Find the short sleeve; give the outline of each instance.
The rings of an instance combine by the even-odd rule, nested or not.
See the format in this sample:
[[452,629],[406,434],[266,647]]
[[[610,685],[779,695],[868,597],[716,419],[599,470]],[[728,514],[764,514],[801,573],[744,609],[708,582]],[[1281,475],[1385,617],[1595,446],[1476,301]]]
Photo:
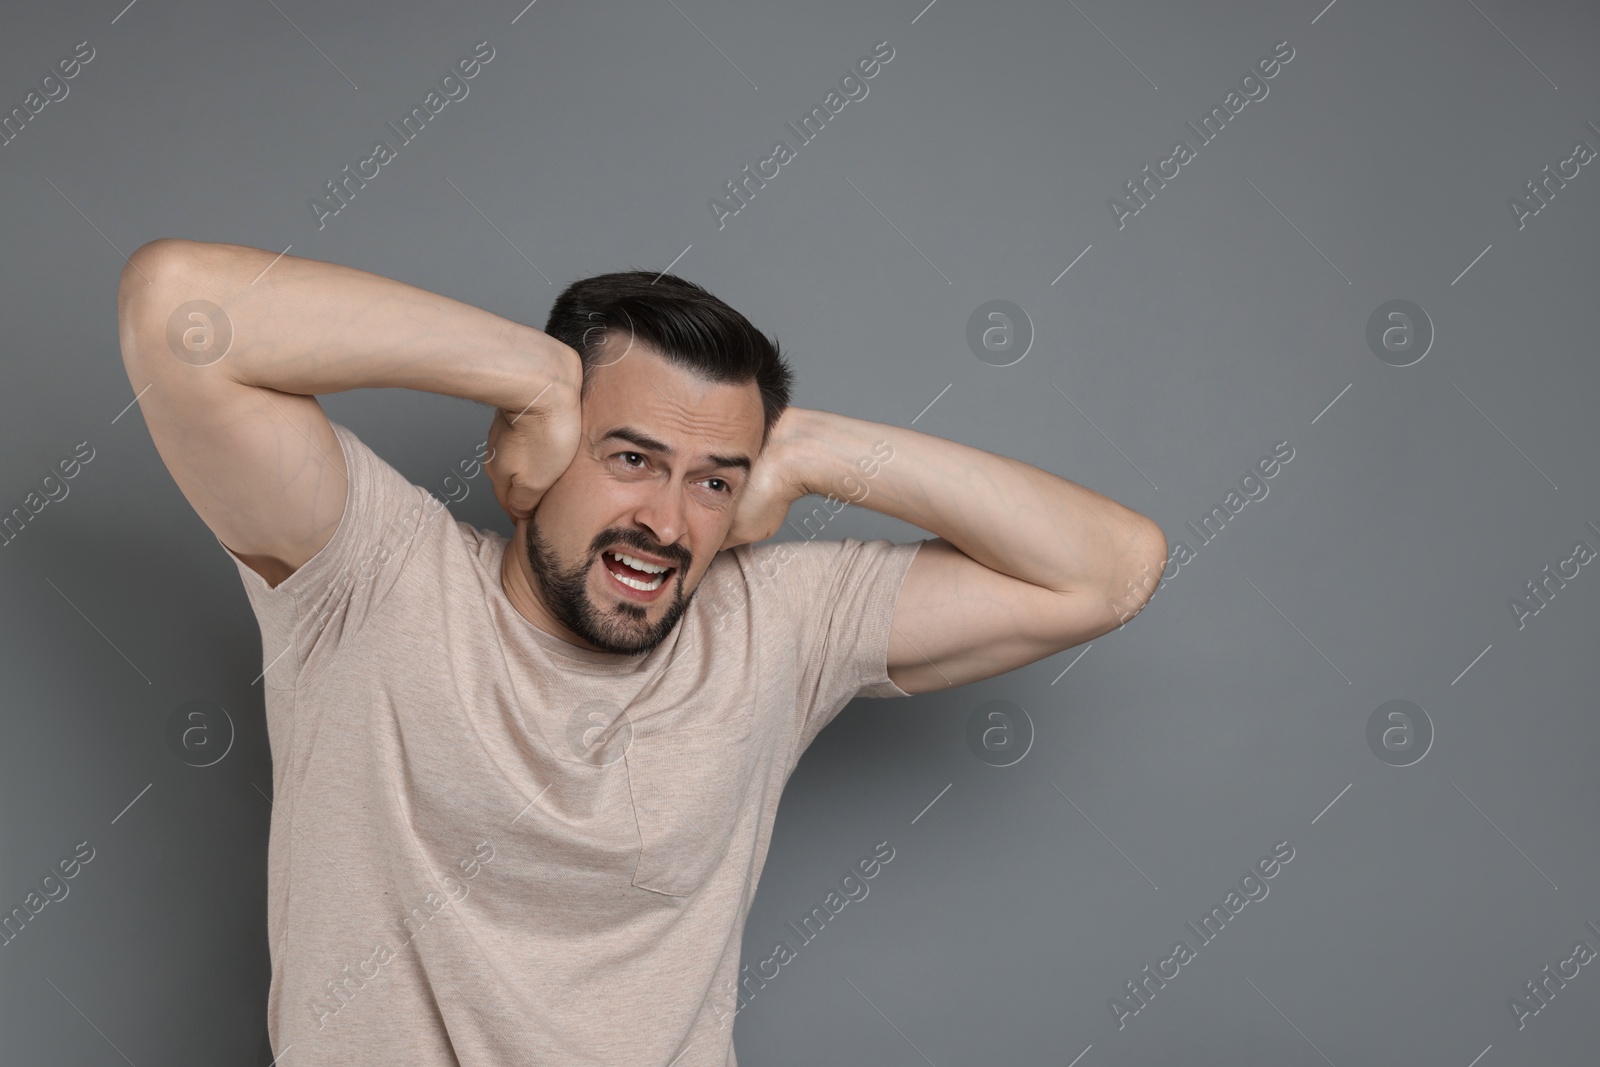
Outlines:
[[237,567],[261,629],[265,683],[273,689],[292,689],[308,682],[325,670],[342,648],[352,643],[391,590],[429,519],[446,507],[425,489],[412,483],[377,455],[349,429],[335,422],[333,428],[344,454],[347,473],[346,504],[333,536],[315,555],[274,588],[223,544]]
[[897,543],[885,539],[845,540],[792,542],[757,546],[753,553],[758,585],[770,583],[778,593],[776,600],[790,620],[783,630],[793,638],[798,667],[796,758],[854,697],[910,696],[888,678],[887,663],[891,624],[903,581],[922,541]]

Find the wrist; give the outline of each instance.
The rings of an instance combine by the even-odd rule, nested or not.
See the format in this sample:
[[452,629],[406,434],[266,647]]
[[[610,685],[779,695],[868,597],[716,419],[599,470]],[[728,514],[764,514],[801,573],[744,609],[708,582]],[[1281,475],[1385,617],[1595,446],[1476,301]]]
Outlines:
[[896,434],[896,428],[831,412],[818,410],[805,412],[792,439],[793,477],[803,494],[815,494],[857,505],[862,505],[871,492],[870,482],[878,477],[884,465],[893,459],[895,450],[890,438]]
[[508,420],[514,421],[529,411],[552,412],[566,408],[577,409],[580,405],[583,370],[581,358],[575,350],[543,332],[518,325],[514,330],[509,345],[509,373],[503,378],[502,397],[494,406],[506,411]]
[[824,457],[824,437],[819,418],[828,413],[791,406],[787,408],[773,428],[768,446],[773,452],[774,465],[782,472],[784,482],[789,486],[791,500],[798,500],[808,495],[825,491],[827,480],[822,461]]

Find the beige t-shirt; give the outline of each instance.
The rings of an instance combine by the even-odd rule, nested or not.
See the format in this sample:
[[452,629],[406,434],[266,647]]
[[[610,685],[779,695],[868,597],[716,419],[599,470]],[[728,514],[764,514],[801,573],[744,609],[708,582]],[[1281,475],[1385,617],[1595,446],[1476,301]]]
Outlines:
[[332,540],[275,589],[232,553],[262,631],[266,712],[274,776],[268,875],[269,1035],[284,1067],[578,1065],[734,1066],[731,1007],[744,924],[766,856],[781,790],[805,748],[854,696],[906,696],[886,675],[890,622],[904,576],[921,543],[853,539],[742,546],[718,554],[677,626],[654,651],[623,657],[571,646],[518,614],[500,586],[505,537],[456,520],[433,494],[409,482],[342,425],[334,424],[349,468],[347,506]]

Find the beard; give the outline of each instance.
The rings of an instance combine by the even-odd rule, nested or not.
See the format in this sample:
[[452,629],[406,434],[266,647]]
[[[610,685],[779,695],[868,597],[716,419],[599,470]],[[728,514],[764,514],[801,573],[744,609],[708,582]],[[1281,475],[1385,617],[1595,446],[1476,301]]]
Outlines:
[[[530,565],[544,606],[562,625],[599,650],[623,656],[652,651],[670,634],[688,607],[692,594],[685,594],[683,579],[689,563],[681,550],[654,546],[640,533],[621,528],[605,529],[592,540],[586,559],[568,569],[538,530],[536,510],[527,521],[525,544]],[[667,560],[675,570],[667,577],[674,585],[662,618],[652,625],[647,620],[653,605],[642,605],[621,599],[605,612],[594,603],[587,589],[587,577],[604,549],[632,547]]]

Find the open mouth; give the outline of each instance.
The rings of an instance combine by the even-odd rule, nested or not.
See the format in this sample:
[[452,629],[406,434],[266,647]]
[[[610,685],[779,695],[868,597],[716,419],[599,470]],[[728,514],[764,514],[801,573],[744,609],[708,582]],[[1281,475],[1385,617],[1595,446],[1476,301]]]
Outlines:
[[637,593],[650,594],[658,591],[675,572],[675,567],[653,564],[616,550],[608,550],[602,553],[602,561],[608,573],[621,585]]

